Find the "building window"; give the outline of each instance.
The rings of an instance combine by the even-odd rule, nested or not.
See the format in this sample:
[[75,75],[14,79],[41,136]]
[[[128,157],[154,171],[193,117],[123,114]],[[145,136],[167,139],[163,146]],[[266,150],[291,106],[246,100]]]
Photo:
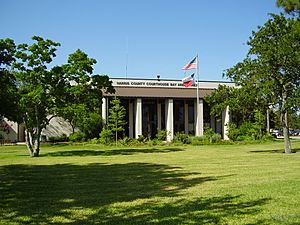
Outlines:
[[184,126],[185,122],[184,117],[185,119],[184,110],[184,100],[174,100],[174,107],[173,111],[174,119],[174,133],[176,134],[178,132],[184,132]]

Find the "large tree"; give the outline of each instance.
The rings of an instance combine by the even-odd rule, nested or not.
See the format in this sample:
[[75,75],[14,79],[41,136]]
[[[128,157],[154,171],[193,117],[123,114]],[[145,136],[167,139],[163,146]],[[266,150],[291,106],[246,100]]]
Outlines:
[[56,86],[52,70],[47,68],[52,61],[53,57],[55,57],[56,47],[60,45],[59,43],[44,39],[35,35],[32,39],[35,42],[31,45],[25,44],[18,45],[15,56],[17,60],[14,63],[15,75],[18,82],[18,93],[20,97],[18,104],[19,117],[24,125],[25,125],[26,133],[25,137],[28,150],[31,156],[39,156],[40,146],[40,138],[43,127],[44,129],[51,119],[50,115],[54,115],[54,110],[53,112],[56,100],[60,97],[56,94],[56,90],[52,89]]
[[287,18],[282,15],[272,15],[272,18],[267,21],[264,26],[259,27],[258,31],[253,32],[248,43],[250,47],[249,51],[245,59],[232,68],[227,70],[226,76],[242,87],[249,85],[254,85],[258,90],[256,94],[259,98],[263,98],[267,100],[269,104],[278,109],[280,113],[285,142],[285,153],[291,153],[291,149],[289,137],[288,114],[293,111],[299,109],[300,95],[300,23],[299,19]]
[[101,113],[103,92],[110,93],[114,93],[114,89],[110,80],[109,82],[109,77],[105,75],[93,75],[93,66],[96,62],[96,60],[88,57],[88,55],[79,49],[68,56],[68,63],[62,66],[64,75],[67,81],[65,88],[65,93],[61,99],[64,103],[63,106],[58,109],[59,115],[66,119],[70,123],[73,128],[74,133],[74,128],[78,128],[85,134],[86,138],[93,138],[98,136],[102,128]]
[[[24,123],[26,131],[25,137],[28,150],[31,156],[35,157],[39,156],[40,148],[40,139],[42,130],[47,126],[52,118],[59,115],[65,115],[61,113],[70,110],[72,115],[81,110],[85,116],[87,110],[97,112],[96,116],[100,117],[101,100],[102,96],[102,91],[113,92],[113,88],[107,76],[92,75],[93,68],[92,67],[96,60],[88,58],[86,54],[79,50],[70,55],[67,64],[51,67],[52,61],[56,54],[57,47],[61,45],[56,42],[36,36],[33,36],[33,45],[21,44],[17,46],[15,50],[13,41],[8,41],[10,48],[6,47],[0,54],[12,57],[6,62],[6,66],[13,65],[8,71],[11,71],[10,75],[13,75],[14,87],[13,92],[17,97],[15,108],[17,112],[14,117],[15,121]],[[89,117],[95,118],[95,113]],[[7,116],[6,112],[2,115]],[[4,42],[1,39],[0,43]],[[67,120],[70,117],[66,116]]]

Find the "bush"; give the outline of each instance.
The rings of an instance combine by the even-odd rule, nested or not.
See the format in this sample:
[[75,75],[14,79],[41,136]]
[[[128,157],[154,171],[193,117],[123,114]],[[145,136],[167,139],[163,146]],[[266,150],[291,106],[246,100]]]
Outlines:
[[146,142],[147,141],[147,137],[146,139],[143,135],[139,135],[137,140],[140,142]]
[[256,123],[248,122],[244,122],[238,129],[235,124],[231,123],[229,125],[229,130],[228,137],[233,141],[243,141],[260,140],[264,139],[263,131],[262,130],[262,126],[255,122]]
[[53,136],[48,138],[48,141],[53,143],[58,142],[67,142],[69,139],[66,134],[64,134],[60,136]]
[[176,133],[173,140],[174,144],[175,143],[190,144],[191,142],[191,137],[189,135],[182,133]]
[[193,141],[198,142],[208,141],[209,139],[209,137],[204,135],[205,136],[196,136],[192,137],[192,142],[195,142]]
[[101,143],[107,145],[112,143],[113,141],[113,134],[111,130],[109,129],[103,129],[99,135],[100,136],[99,141]]
[[210,137],[214,135],[215,133],[212,128],[205,127],[204,130],[204,136]]
[[123,146],[140,146],[141,144],[141,142],[140,142],[136,139],[128,137],[124,137],[124,138],[118,141],[118,145],[119,144]]
[[85,141],[85,136],[82,132],[78,131],[79,132],[76,132],[70,135],[69,137],[69,141],[74,142],[80,142]]
[[217,143],[221,141],[222,140],[221,135],[217,133],[214,133],[210,136],[209,141],[210,139],[210,143]]
[[146,143],[148,146],[153,146],[160,145],[162,142],[157,139],[153,139],[151,140],[147,140]]
[[167,133],[168,132],[164,129],[160,131],[156,134],[157,139],[160,141],[166,141]]
[[263,136],[262,139],[264,141],[273,141],[275,139],[271,134],[267,134]]
[[229,123],[229,127],[228,134],[229,139],[233,141],[236,141],[241,132],[240,131],[234,123]]
[[97,113],[89,113],[81,119],[78,123],[78,127],[81,132],[82,132],[87,139],[91,139],[97,137],[98,137],[99,134],[102,128],[102,116]]
[[89,142],[91,144],[99,144],[100,142],[100,140],[96,138],[92,138],[94,139],[90,139]]

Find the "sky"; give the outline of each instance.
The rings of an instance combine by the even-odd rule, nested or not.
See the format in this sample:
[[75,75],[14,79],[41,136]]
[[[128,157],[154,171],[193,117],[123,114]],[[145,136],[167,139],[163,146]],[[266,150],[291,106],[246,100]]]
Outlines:
[[276,0],[218,0],[212,1],[196,0],[49,0],[0,0],[0,39],[11,38],[18,44],[23,43],[32,43],[31,37],[35,35],[58,42],[62,45],[57,49],[57,57],[53,60],[53,65],[60,65],[67,62],[68,55],[80,49],[98,61],[94,66],[94,74],[105,74],[113,78],[126,78],[155,79],[159,74],[162,79],[169,79],[182,80],[187,74],[181,68],[198,54],[199,58],[199,70],[200,80],[217,81],[224,81],[223,72],[244,59],[249,48],[247,42],[253,31],[257,30],[257,26],[262,26],[270,17],[269,13],[279,13],[283,10],[276,8]]

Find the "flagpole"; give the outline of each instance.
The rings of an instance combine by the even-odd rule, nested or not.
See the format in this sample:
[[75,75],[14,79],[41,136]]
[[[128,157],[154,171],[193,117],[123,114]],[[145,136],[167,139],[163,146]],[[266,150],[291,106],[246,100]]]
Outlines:
[[196,59],[196,63],[197,67],[196,65],[197,81],[197,88],[196,90],[197,94],[196,105],[197,103],[196,120],[196,135],[194,136],[200,136],[200,126],[199,121],[200,123],[199,118],[200,120],[199,115],[200,110],[199,99],[199,64],[198,55],[197,53]]

